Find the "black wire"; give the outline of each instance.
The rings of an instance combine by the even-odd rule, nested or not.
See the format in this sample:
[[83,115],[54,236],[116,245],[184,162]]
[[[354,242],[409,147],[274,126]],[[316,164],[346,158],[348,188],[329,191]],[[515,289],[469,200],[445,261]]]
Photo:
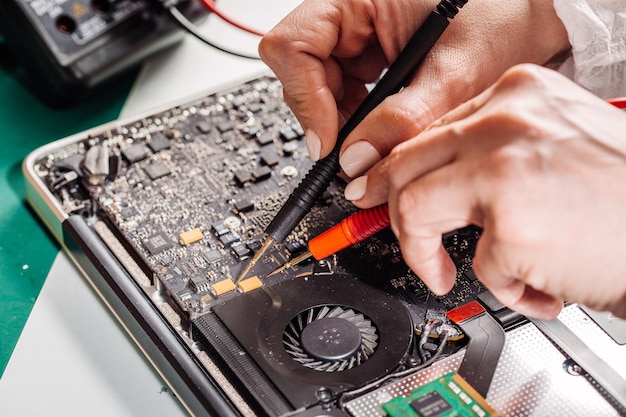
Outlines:
[[166,9],[175,22],[193,36],[204,43],[216,49],[234,56],[248,59],[259,60],[261,59],[257,56],[248,55],[229,50],[214,43],[199,32],[197,27],[191,22],[174,6],[168,6]]

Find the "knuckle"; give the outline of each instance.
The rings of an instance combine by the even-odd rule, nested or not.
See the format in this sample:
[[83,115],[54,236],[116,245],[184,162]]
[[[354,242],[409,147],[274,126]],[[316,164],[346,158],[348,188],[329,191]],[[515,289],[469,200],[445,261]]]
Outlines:
[[285,101],[293,112],[296,117],[301,124],[303,128],[306,128],[306,125],[310,118],[312,113],[306,103],[306,102],[302,96],[289,94],[285,92]]
[[384,105],[380,106],[381,116],[381,120],[386,120],[390,127],[399,132],[406,139],[414,136],[423,131],[430,122],[435,118],[431,108],[425,102],[410,94],[399,94],[388,97],[384,102]]
[[536,65],[524,63],[516,65],[510,68],[503,74],[502,79],[504,81],[510,81],[514,82],[518,81],[531,80],[535,79],[537,76],[538,67]]
[[497,179],[504,180],[508,183],[516,180],[518,171],[523,169],[527,166],[532,165],[533,157],[527,150],[523,149],[516,145],[511,146],[504,146],[494,150],[490,156],[488,161],[490,169],[497,175]]
[[269,65],[279,60],[283,50],[285,47],[285,42],[284,37],[280,34],[281,30],[277,27],[266,33],[260,40],[257,48],[259,55],[263,61]]
[[548,75],[550,70],[534,64],[525,63],[516,65],[505,71],[496,84],[496,91],[501,90],[505,90],[513,88],[518,89],[523,89],[526,91],[531,91],[540,88],[544,88],[545,77]]
[[298,117],[307,120],[312,119],[317,112],[316,109],[316,99],[322,99],[323,97],[325,86],[318,86],[311,89],[311,86],[307,85],[307,80],[294,77],[290,77],[290,79],[283,82],[284,86],[284,92],[283,94],[286,102]]
[[410,191],[406,190],[400,190],[397,197],[397,210],[399,214],[399,228],[406,231],[411,229],[416,223],[419,218],[418,210],[420,206],[418,203],[425,200],[427,197],[413,187]]
[[537,269],[537,266],[546,255],[542,252],[548,248],[553,247],[546,240],[542,232],[538,231],[531,225],[520,220],[520,216],[512,215],[508,216],[502,216],[490,227],[492,264],[497,267],[500,274],[526,282],[539,290],[544,290],[548,287],[547,277],[542,270]]
[[528,245],[529,236],[527,236],[528,225],[522,224],[515,208],[511,208],[508,202],[503,203],[501,201],[499,205],[493,208],[493,220],[489,226],[490,228],[491,244],[493,249],[498,249],[504,255],[508,252],[508,256],[502,256],[502,260],[511,255],[511,251]]
[[399,177],[404,171],[403,165],[403,161],[405,157],[404,152],[405,145],[402,143],[395,147],[391,150],[386,159],[387,160],[386,165],[387,170],[390,184],[394,185]]
[[489,179],[498,192],[501,193],[500,197],[507,197],[511,198],[525,192],[532,192],[533,190],[529,188],[532,181],[539,180],[548,163],[545,156],[539,147],[533,146],[527,142],[519,142],[499,147],[490,154],[486,162],[489,169]]

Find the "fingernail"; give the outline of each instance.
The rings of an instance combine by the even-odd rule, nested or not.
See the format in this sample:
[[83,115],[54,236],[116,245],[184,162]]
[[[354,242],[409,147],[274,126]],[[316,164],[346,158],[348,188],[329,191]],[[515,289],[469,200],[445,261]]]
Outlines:
[[367,183],[367,176],[363,176],[356,178],[346,185],[344,192],[345,198],[349,201],[353,201],[361,199],[365,195]]
[[308,153],[311,160],[315,162],[320,159],[321,147],[321,142],[317,134],[308,128],[305,133]]
[[340,158],[340,165],[345,174],[352,178],[356,177],[364,173],[376,163],[381,160],[381,156],[377,149],[369,142],[362,140],[350,145],[343,153]]

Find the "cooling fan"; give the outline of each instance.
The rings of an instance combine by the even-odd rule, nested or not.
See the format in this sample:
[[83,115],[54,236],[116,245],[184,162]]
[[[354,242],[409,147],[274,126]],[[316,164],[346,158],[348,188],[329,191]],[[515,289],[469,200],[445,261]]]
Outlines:
[[283,342],[287,353],[304,366],[317,371],[330,372],[339,372],[359,366],[373,354],[378,344],[378,334],[370,319],[352,308],[340,306],[324,306],[305,310],[290,321],[283,334]]
[[[215,314],[224,327],[283,397],[295,408],[311,406],[319,401],[316,394],[321,388],[335,394],[352,389],[379,378],[402,364],[410,349],[413,335],[413,325],[407,310],[401,301],[384,291],[368,284],[351,275],[320,273],[304,278],[291,278],[269,287],[264,287],[224,302],[214,308]],[[246,370],[242,368],[234,372],[245,379]],[[200,330],[204,326],[198,322]]]

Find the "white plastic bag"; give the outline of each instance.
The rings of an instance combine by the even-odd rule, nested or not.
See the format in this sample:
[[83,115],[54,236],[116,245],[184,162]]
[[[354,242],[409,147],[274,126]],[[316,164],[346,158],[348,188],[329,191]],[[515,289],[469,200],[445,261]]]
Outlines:
[[554,6],[558,16],[563,22],[566,28],[572,48],[572,56],[561,66],[560,71],[588,90],[603,98],[626,96],[626,0],[554,0]]

